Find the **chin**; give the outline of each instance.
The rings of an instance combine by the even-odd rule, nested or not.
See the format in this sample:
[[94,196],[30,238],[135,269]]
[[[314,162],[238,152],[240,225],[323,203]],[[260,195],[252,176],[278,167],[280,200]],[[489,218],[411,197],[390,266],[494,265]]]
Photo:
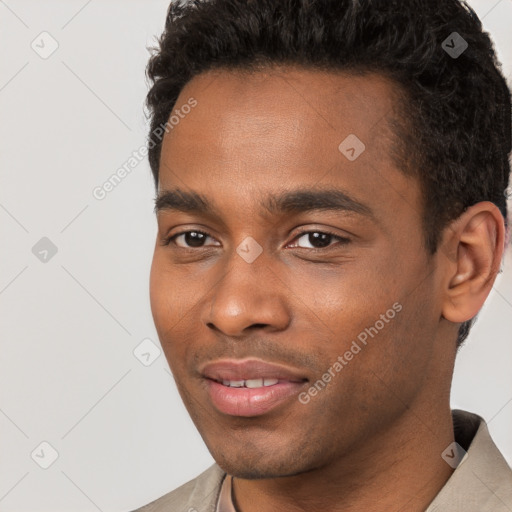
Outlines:
[[307,467],[307,463],[295,454],[282,455],[281,457],[274,451],[269,450],[271,453],[262,454],[262,452],[254,453],[248,453],[247,449],[243,450],[239,453],[228,453],[221,449],[217,451],[210,451],[217,464],[226,472],[234,477],[248,480],[257,479],[271,479],[292,476],[309,471],[311,468]]
[[290,472],[289,466],[286,471],[284,469],[280,471],[279,470],[266,467],[242,466],[239,461],[232,464],[221,461],[216,461],[221,468],[230,475],[236,478],[249,480],[266,479],[272,479],[286,477],[295,475],[302,472]]

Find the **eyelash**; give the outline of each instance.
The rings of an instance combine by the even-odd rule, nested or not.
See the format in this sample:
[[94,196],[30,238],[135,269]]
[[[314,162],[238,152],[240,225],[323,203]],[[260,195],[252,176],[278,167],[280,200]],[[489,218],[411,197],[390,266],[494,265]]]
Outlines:
[[[331,236],[339,241],[339,245],[344,246],[351,242],[351,240],[347,238],[339,236],[334,233],[328,231],[314,230],[305,230],[299,232],[292,241],[296,240],[307,234],[316,233],[327,235]],[[201,234],[206,236],[212,238],[209,234],[203,231],[195,230],[187,230],[172,235],[172,236],[167,237],[162,240],[162,245],[166,246],[170,246],[178,236],[193,232]],[[303,249],[307,249],[311,251],[323,251],[327,250],[335,244],[331,244],[323,248],[311,248],[297,247]],[[187,250],[192,250],[203,249],[206,247],[199,247],[195,248],[191,247],[181,247],[174,244],[177,248]]]

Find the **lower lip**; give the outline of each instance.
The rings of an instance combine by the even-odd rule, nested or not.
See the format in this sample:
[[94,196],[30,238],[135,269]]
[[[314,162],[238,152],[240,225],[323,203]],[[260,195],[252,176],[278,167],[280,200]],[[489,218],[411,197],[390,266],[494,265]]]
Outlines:
[[249,417],[262,415],[274,409],[299,393],[300,389],[304,386],[304,382],[297,382],[283,381],[271,386],[266,386],[257,388],[235,387],[225,386],[219,382],[207,379],[208,392],[213,405],[222,413],[233,416]]

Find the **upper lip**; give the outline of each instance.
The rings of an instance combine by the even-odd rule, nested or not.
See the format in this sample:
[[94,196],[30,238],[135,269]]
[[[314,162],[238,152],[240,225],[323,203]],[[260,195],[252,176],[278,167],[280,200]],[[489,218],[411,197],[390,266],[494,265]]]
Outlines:
[[288,367],[255,359],[241,360],[233,360],[225,359],[208,363],[202,367],[201,372],[204,377],[221,382],[227,380],[271,379],[285,380],[295,382],[302,382],[307,380],[303,375]]

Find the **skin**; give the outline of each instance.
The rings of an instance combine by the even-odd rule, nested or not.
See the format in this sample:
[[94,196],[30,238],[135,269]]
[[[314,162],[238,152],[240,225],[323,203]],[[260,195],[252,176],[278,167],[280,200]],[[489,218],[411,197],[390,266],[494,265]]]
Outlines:
[[[499,269],[504,243],[504,221],[497,207],[488,201],[476,204],[445,229],[438,253],[429,257],[424,247],[421,225],[422,199],[418,181],[401,173],[392,157],[393,134],[387,126],[398,100],[397,85],[376,74],[361,76],[284,67],[243,74],[228,70],[206,72],[192,79],[181,92],[175,110],[194,96],[198,105],[164,137],[161,157],[159,193],[173,189],[204,194],[218,208],[218,215],[162,208],[157,212],[158,232],[151,272],[150,292],[152,312],[160,340],[185,405],[216,462],[234,478],[234,499],[239,512],[302,511],[423,511],[454,472],[440,455],[453,440],[449,396],[459,324],[475,316],[487,297]],[[397,302],[403,307],[307,405],[294,398],[262,416],[247,418],[222,414],[212,406],[197,367],[215,359],[252,357],[293,367],[308,380],[301,391],[307,391],[349,348],[360,333],[377,322]],[[268,196],[298,188],[336,188],[372,209],[373,217],[345,211],[266,212],[259,203]],[[355,161],[349,161],[337,148],[349,134],[356,134],[367,148]],[[249,236],[262,247],[262,253],[250,264],[235,249]],[[201,247],[182,236],[165,246],[165,238],[188,230],[208,233]],[[334,232],[323,249],[305,232]],[[344,245],[335,236],[350,239]]]

